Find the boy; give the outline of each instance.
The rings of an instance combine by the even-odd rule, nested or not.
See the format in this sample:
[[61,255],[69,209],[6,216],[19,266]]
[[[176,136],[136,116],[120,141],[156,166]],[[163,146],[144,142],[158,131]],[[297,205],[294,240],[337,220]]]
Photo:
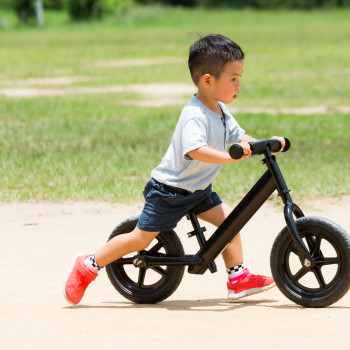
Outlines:
[[[223,164],[238,162],[229,156],[227,149],[228,144],[239,142],[244,151],[243,160],[252,155],[248,142],[255,140],[242,129],[231,115],[224,104],[234,102],[240,91],[240,77],[243,71],[244,53],[238,45],[222,35],[208,35],[193,43],[190,49],[188,64],[192,79],[198,89],[198,93],[194,95],[183,109],[168,149],[160,164],[151,172],[152,178],[146,185],[144,192],[145,204],[136,227],[131,233],[114,237],[93,255],[79,255],[74,258],[64,286],[64,295],[67,301],[74,305],[79,303],[87,287],[96,277],[101,268],[127,254],[145,249],[160,232],[173,229],[184,215],[197,204],[208,198],[212,201],[198,216],[216,226],[220,225],[230,213],[230,209],[211,188],[211,184]],[[252,274],[244,267],[240,233],[225,248],[222,254],[228,274],[228,299],[233,300],[264,291],[275,286],[273,278]],[[279,138],[283,147],[285,139]]]

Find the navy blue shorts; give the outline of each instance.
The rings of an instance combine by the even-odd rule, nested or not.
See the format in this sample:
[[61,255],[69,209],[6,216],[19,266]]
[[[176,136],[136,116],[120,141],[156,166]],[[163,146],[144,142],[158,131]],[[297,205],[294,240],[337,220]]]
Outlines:
[[209,204],[200,209],[197,213],[198,214],[202,213],[222,203],[222,201],[216,192],[212,192],[211,184],[206,189],[193,192],[165,185],[152,178],[146,185],[143,193],[146,201],[137,225],[141,229],[150,232],[167,231],[175,228],[177,224],[194,206],[207,199],[211,199],[212,203]]

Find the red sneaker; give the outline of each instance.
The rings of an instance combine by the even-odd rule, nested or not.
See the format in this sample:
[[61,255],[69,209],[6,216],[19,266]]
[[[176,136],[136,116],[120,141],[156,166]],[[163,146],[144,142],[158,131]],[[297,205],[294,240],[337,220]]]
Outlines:
[[77,305],[81,300],[84,294],[86,289],[91,282],[96,278],[98,274],[94,271],[89,270],[85,265],[84,262],[85,259],[91,255],[89,254],[78,253],[73,259],[66,279],[64,285],[64,296],[68,303],[72,305]]
[[276,285],[272,277],[268,277],[259,275],[250,274],[249,270],[246,267],[242,275],[236,283],[227,282],[228,294],[228,300],[234,300],[242,298],[251,295],[263,292],[272,288]]

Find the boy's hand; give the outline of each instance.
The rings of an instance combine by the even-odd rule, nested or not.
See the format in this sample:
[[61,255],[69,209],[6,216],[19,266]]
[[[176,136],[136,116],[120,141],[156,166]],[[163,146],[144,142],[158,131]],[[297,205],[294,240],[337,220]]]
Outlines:
[[273,153],[278,153],[282,152],[285,146],[285,138],[283,137],[273,136],[272,139],[277,139],[281,142],[281,146],[282,146],[279,152],[275,152]]
[[242,147],[244,156],[241,158],[246,158],[251,156],[252,154],[250,146],[251,145],[247,142],[241,142],[238,144]]

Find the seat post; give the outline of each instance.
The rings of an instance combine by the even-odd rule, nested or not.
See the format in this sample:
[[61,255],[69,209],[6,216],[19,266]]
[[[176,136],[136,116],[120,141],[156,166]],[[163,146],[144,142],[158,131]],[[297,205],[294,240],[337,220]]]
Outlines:
[[[188,220],[190,220],[194,230],[188,233],[188,237],[196,236],[198,242],[201,249],[205,246],[206,242],[207,242],[205,238],[204,233],[206,230],[206,228],[200,226],[198,219],[195,213],[196,212],[191,211],[186,215]],[[212,273],[216,272],[218,270],[214,261],[210,261],[207,265],[207,267],[210,271]],[[192,270],[190,266],[188,270],[190,274],[191,272],[192,274]]]
[[206,228],[204,227],[200,227],[200,225],[197,217],[195,213],[194,212],[190,212],[192,213],[187,214],[187,218],[191,221],[192,227],[193,225],[194,230],[188,233],[188,237],[191,237],[195,235],[199,244],[200,248],[203,248],[204,244],[205,246],[206,240],[204,234],[204,233],[206,230]]

